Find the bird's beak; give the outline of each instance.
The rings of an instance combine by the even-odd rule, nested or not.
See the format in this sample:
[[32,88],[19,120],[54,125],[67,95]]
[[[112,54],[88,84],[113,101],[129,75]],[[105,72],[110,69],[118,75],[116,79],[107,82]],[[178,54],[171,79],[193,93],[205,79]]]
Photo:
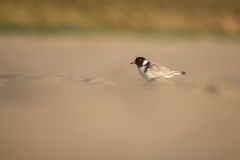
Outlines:
[[136,62],[134,61],[129,64],[136,64]]

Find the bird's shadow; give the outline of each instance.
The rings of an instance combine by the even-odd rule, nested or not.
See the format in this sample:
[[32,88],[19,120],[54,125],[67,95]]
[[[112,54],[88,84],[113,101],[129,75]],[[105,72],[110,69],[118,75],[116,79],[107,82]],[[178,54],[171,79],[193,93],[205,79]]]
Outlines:
[[152,85],[167,84],[175,84],[177,83],[168,80],[164,78],[160,78],[162,77],[158,78],[153,78],[148,81],[145,83],[143,84],[148,85]]

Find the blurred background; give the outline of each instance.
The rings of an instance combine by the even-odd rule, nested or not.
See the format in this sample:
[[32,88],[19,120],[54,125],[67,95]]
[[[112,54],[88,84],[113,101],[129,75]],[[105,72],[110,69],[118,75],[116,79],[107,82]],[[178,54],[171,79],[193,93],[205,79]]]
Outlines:
[[11,31],[39,31],[44,32],[48,31],[53,32],[91,32],[117,32],[121,31],[143,33],[162,33],[189,34],[196,33],[200,34],[207,33],[240,36],[240,1],[238,0],[182,0],[147,0],[149,1],[141,0],[56,0],[2,0],[0,7],[0,29],[2,32]]

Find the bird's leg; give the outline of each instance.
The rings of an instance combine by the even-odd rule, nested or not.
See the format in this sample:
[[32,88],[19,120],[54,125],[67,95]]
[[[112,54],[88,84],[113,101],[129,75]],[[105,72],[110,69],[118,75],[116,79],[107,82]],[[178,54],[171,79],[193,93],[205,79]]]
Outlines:
[[151,78],[151,79],[146,82],[148,83],[153,81],[157,78]]

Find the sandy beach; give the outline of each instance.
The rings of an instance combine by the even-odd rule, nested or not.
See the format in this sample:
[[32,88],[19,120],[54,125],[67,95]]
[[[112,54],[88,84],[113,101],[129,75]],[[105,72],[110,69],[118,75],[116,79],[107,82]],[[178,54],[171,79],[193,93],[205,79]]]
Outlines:
[[[225,160],[236,160],[240,159],[240,60],[240,49],[239,40],[230,40],[205,37],[197,38],[158,38],[131,36],[115,36],[99,35],[95,36],[49,35],[16,35],[0,35],[0,159],[5,160],[99,160]],[[148,83],[138,74],[137,67],[129,64],[139,56],[143,56],[149,60],[165,66],[173,70],[184,70],[187,74],[183,76],[176,76],[168,80],[159,79],[152,83]]]

